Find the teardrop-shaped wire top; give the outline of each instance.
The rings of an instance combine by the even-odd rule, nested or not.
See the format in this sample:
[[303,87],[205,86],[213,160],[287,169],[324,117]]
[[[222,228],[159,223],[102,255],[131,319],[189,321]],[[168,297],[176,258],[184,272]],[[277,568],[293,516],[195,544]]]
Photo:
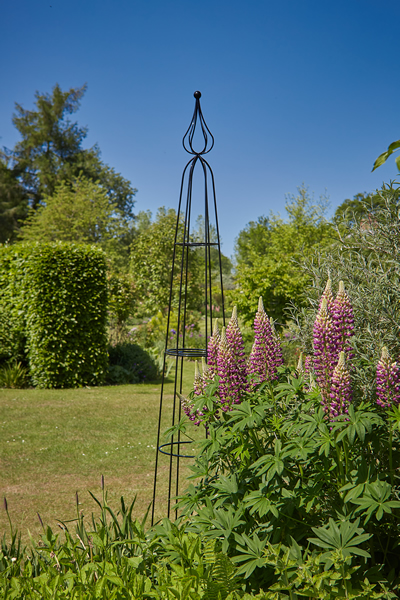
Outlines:
[[[200,102],[201,92],[199,91],[194,92],[195,102],[195,107],[192,119],[190,125],[183,138],[182,142],[185,149],[189,154],[198,155],[208,154],[214,146],[214,138],[207,126],[202,113]],[[204,142],[203,150],[196,151],[193,146],[197,123],[199,121]]]

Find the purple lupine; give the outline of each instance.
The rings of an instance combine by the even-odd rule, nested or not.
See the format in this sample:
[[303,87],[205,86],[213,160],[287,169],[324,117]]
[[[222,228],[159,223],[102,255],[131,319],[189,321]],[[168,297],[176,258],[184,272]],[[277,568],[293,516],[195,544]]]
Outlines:
[[313,335],[314,357],[314,369],[317,382],[321,390],[323,401],[326,406],[329,404],[329,397],[331,380],[337,360],[334,323],[327,309],[327,299],[323,298],[314,324]]
[[305,375],[310,375],[313,371],[313,363],[312,358],[310,355],[306,355],[304,363],[304,369]]
[[329,415],[330,420],[335,420],[339,415],[348,415],[348,408],[352,398],[350,375],[346,367],[345,360],[346,356],[344,351],[341,351],[339,355],[339,359],[333,373],[331,382],[330,401],[329,406],[325,406],[325,412],[330,414]]
[[270,322],[273,339],[273,348],[271,348],[270,356],[269,356],[268,360],[270,379],[277,379],[277,368],[283,365],[283,360],[282,349],[280,343],[280,341],[275,329],[273,318],[271,316]]
[[196,419],[196,414],[193,413],[193,409],[194,403],[189,399],[177,392],[177,394],[181,403],[183,409],[186,415],[191,421],[195,421]]
[[354,318],[353,309],[348,295],[345,290],[343,281],[339,281],[339,290],[330,310],[334,324],[335,332],[335,338],[337,357],[341,351],[345,351],[347,360],[352,359],[354,355],[351,350],[350,340],[354,332]]
[[231,347],[228,342],[225,327],[222,328],[220,345],[219,345],[217,362],[218,366],[219,384],[218,392],[220,397],[221,407],[223,411],[227,411],[236,403],[240,403],[242,394],[245,390],[246,384],[242,373],[238,370],[236,361]]
[[258,309],[254,321],[254,325],[255,339],[248,363],[247,368],[249,374],[253,376],[253,386],[264,381],[275,379],[276,375],[275,362],[276,342],[270,321],[264,309],[262,297],[259,298]]
[[330,277],[330,275],[328,275],[328,279],[323,293],[321,296],[319,304],[319,308],[320,310],[322,304],[322,300],[325,299],[327,303],[327,308],[328,312],[331,312],[331,307],[334,301],[334,299],[332,291],[332,283]]
[[213,333],[208,342],[207,349],[207,356],[208,374],[211,381],[214,375],[218,370],[217,358],[218,356],[218,350],[221,339],[218,323],[218,319],[215,319]]
[[397,362],[391,362],[387,347],[382,347],[382,354],[377,366],[377,374],[376,378],[377,386],[377,404],[385,408],[389,408],[393,403],[397,405],[400,403],[400,367]]
[[199,395],[203,394],[204,390],[204,383],[202,375],[201,375],[197,359],[195,362],[195,367],[194,388],[194,393],[195,395]]
[[239,371],[245,376],[246,370],[246,362],[244,349],[244,345],[242,335],[239,326],[237,315],[237,307],[234,305],[231,318],[226,329],[226,338],[235,358],[236,364]]

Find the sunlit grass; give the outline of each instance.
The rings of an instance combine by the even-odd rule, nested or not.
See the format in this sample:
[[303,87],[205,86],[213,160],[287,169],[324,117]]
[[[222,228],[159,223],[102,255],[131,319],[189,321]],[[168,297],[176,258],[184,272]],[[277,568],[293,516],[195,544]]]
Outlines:
[[[1,460],[0,493],[7,498],[9,511],[14,525],[20,529],[26,541],[28,529],[36,537],[41,527],[36,513],[39,512],[44,522],[54,524],[56,519],[68,520],[76,517],[75,493],[78,492],[80,507],[88,517],[95,508],[87,490],[100,494],[101,475],[104,475],[110,502],[116,504],[122,494],[129,502],[137,493],[136,514],[142,517],[152,499],[161,383],[144,384],[63,390],[40,390],[36,389],[0,390],[0,438]],[[168,457],[161,456],[160,461],[156,517],[165,516],[166,510]],[[162,431],[171,425],[173,383],[171,375],[165,387]],[[185,362],[183,378],[183,391],[188,392],[193,384],[194,364]],[[3,509],[0,513],[0,534],[8,530],[6,515]],[[190,460],[181,460],[181,474],[187,473]],[[204,434],[196,430],[196,436]]]

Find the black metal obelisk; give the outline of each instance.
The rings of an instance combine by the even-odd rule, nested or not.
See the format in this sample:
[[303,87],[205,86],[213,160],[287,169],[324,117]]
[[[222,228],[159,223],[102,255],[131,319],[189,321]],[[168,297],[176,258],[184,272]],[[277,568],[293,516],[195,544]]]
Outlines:
[[[204,119],[200,103],[201,93],[197,90],[194,94],[195,100],[195,108],[191,122],[183,138],[183,147],[192,157],[186,165],[183,172],[177,214],[172,263],[166,338],[157,435],[157,447],[154,478],[152,513],[152,524],[154,523],[157,483],[161,455],[167,455],[168,473],[167,517],[171,515],[171,503],[179,491],[179,470],[181,458],[193,458],[183,451],[188,442],[181,440],[180,432],[173,436],[169,443],[160,445],[162,423],[167,421],[172,428],[181,418],[181,405],[178,394],[182,394],[182,379],[185,361],[197,358],[207,360],[207,342],[213,331],[213,321],[216,316],[213,312],[212,286],[216,279],[215,267],[212,263],[212,254],[217,265],[217,276],[222,302],[220,317],[225,325],[223,285],[220,240],[214,178],[212,170],[204,156],[210,152],[214,145],[214,139]],[[205,341],[205,348],[186,348],[185,337],[187,321],[187,309],[190,291],[189,279],[190,275],[189,266],[191,253],[200,251],[204,249],[204,303],[202,313],[204,325]],[[204,214],[204,239],[194,240],[192,235],[194,194],[193,179],[196,166],[204,183],[201,187],[201,209]],[[165,391],[165,365],[166,357],[175,357],[175,375],[172,408],[163,406],[163,398]],[[169,334],[172,310],[177,316],[177,331],[172,348]]]

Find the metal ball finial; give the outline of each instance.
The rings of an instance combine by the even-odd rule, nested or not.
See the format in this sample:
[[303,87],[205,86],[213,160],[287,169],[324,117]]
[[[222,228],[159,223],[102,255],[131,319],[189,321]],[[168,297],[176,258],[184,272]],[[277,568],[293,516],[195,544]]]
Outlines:
[[200,99],[201,97],[201,93],[200,91],[196,91],[194,92],[194,96],[196,99]]

